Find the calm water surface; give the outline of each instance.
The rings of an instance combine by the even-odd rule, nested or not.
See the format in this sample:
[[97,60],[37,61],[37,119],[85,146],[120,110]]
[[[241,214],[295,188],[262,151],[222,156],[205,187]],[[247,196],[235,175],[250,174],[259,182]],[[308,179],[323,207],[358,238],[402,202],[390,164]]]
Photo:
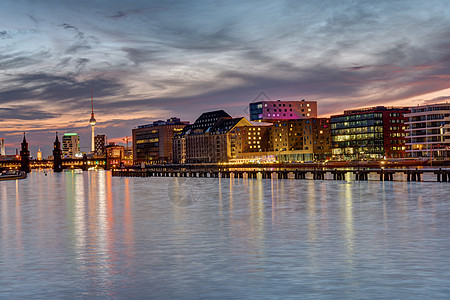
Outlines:
[[450,299],[450,183],[422,182],[361,182],[297,180],[186,178],[113,178],[110,172],[88,172],[80,173],[65,172],[61,174],[34,172],[25,180],[0,182],[0,299],[80,299],[84,298],[133,299],[444,299]]

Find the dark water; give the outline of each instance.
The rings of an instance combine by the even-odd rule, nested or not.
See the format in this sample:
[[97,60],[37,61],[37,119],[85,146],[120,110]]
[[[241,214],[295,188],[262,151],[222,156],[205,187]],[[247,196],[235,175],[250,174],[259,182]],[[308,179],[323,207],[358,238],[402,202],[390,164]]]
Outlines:
[[450,183],[422,182],[346,182],[302,180],[183,178],[112,178],[111,173],[90,171],[82,173],[31,173],[26,180],[0,182],[0,299],[100,299],[417,299],[450,299]]

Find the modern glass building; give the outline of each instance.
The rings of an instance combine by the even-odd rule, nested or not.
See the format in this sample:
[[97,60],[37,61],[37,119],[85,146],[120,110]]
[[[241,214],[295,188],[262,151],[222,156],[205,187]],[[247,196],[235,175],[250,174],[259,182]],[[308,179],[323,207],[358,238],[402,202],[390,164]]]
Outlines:
[[139,126],[136,128],[132,129],[133,147],[133,159],[135,163],[147,163],[151,164],[164,163],[171,163],[173,159],[172,144],[174,135],[182,131],[185,126],[189,124],[188,122],[183,122],[178,118],[174,117],[165,121],[160,120],[146,125]]
[[332,156],[336,159],[356,160],[369,159],[375,159],[401,157],[405,157],[406,151],[406,127],[405,123],[407,119],[404,115],[410,111],[406,108],[401,108],[379,106],[367,108],[344,111],[344,114],[340,115],[331,116]]

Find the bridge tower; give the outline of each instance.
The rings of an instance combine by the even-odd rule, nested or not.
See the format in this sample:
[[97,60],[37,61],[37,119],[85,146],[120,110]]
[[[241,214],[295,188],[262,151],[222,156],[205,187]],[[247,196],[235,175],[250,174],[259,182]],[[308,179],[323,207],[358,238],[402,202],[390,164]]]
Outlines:
[[21,158],[20,166],[20,170],[25,172],[28,173],[30,172],[30,162],[29,155],[30,157],[30,152],[28,149],[28,144],[26,140],[25,133],[24,131],[24,135],[23,140],[21,144],[20,158]]
[[62,172],[62,154],[61,145],[59,141],[57,131],[56,133],[56,137],[55,139],[53,152],[54,162],[53,168],[54,172]]

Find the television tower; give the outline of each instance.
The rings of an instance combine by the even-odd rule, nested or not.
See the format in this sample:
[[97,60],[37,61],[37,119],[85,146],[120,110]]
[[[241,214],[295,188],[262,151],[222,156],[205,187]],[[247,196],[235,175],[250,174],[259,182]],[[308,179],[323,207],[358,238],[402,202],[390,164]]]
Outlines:
[[94,128],[96,123],[96,121],[94,117],[93,102],[93,90],[91,90],[91,117],[89,121],[90,125],[91,125],[92,133],[91,147],[91,151],[94,152],[95,150],[94,132]]

